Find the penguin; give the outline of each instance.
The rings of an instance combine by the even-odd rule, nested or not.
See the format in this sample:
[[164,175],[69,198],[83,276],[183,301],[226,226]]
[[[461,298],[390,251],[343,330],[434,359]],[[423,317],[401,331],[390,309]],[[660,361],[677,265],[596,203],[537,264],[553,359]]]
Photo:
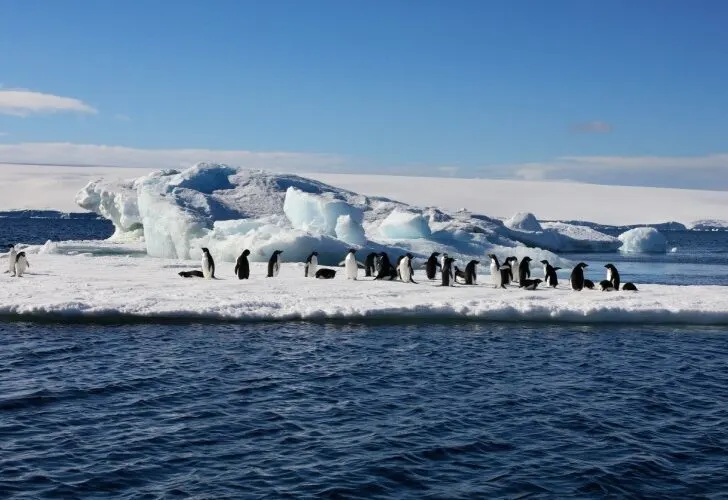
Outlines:
[[495,288],[505,288],[503,281],[504,276],[504,272],[508,272],[508,267],[506,264],[500,265],[497,256],[493,254],[487,254],[491,261],[490,269],[492,281]]
[[595,286],[593,281],[588,279],[585,279],[584,282],[584,288],[590,289],[590,290],[594,289]]
[[464,274],[465,285],[477,285],[477,276],[476,267],[480,262],[476,260],[471,260],[466,266]]
[[192,278],[196,277],[203,278],[204,276],[203,272],[198,270],[194,270],[190,271],[179,271],[178,275],[184,278]]
[[559,267],[554,267],[549,264],[547,260],[543,260],[539,261],[544,265],[544,282],[549,286],[556,288],[558,284],[558,278],[555,271],[562,269]]
[[397,276],[399,280],[402,280],[402,277],[399,268],[401,262],[405,256],[403,255],[402,255],[398,257],[395,266],[396,271],[397,269]]
[[27,260],[25,252],[22,251],[17,253],[15,263],[15,276],[22,277],[26,269],[31,266]]
[[284,252],[281,250],[275,250],[269,260],[268,265],[268,270],[267,277],[275,277],[279,274],[280,268],[280,254]]
[[325,268],[321,268],[316,271],[315,278],[320,279],[332,279],[335,277],[336,271],[331,269]]
[[527,256],[523,258],[518,267],[519,279],[519,286],[523,287],[525,280],[529,279],[531,274],[530,271],[530,263],[532,259]]
[[388,256],[385,252],[380,252],[380,267],[379,272],[375,278],[375,280],[392,280],[397,278],[397,271],[391,263]]
[[406,283],[412,283],[416,284],[413,278],[413,270],[411,261],[414,254],[408,253],[402,257],[398,266],[398,273],[401,280]]
[[203,252],[201,265],[203,274],[205,279],[211,279],[215,278],[215,265],[214,260],[210,253],[208,248],[202,248],[202,252]]
[[606,280],[602,280],[599,284],[601,291],[614,291],[614,289],[610,281]]
[[358,273],[358,263],[355,256],[356,249],[349,249],[344,261],[343,261],[345,269],[347,279],[356,280]]
[[638,291],[637,287],[632,283],[631,282],[627,282],[622,286],[622,290],[625,291]]
[[542,281],[541,279],[526,279],[522,282],[521,286],[523,289],[531,291],[535,290],[537,287]]
[[368,254],[365,260],[365,276],[368,277],[374,276],[376,273],[376,264],[378,256],[377,254],[372,252]]
[[441,272],[444,267],[445,259],[449,258],[447,253],[444,253],[440,255],[440,266]]
[[314,277],[316,274],[318,263],[317,257],[319,256],[318,252],[314,251],[308,257],[306,261],[304,272],[304,277]]
[[445,257],[444,262],[442,266],[442,273],[441,271],[442,279],[442,286],[451,286],[451,287],[455,285],[455,279],[454,258]]
[[609,263],[604,266],[607,270],[606,280],[610,281],[612,286],[615,290],[619,290],[620,280],[620,276],[618,271],[613,264]]
[[518,269],[518,260],[516,256],[512,256],[505,259],[505,264],[509,265],[506,280],[504,280],[504,284],[509,284],[514,281],[514,269]]
[[464,285],[466,281],[466,275],[465,271],[461,270],[458,266],[454,266],[454,279],[456,283],[459,278]]
[[436,276],[437,268],[443,269],[439,261],[438,263],[437,257],[440,255],[438,252],[433,252],[428,259],[426,263],[426,275],[429,280],[434,280]]
[[8,249],[8,268],[4,273],[10,273],[13,277],[15,274],[15,267],[17,252],[14,244],[7,244]]
[[234,271],[240,280],[249,279],[250,272],[250,268],[248,258],[247,258],[250,253],[249,249],[245,249],[236,261],[236,263]]
[[584,268],[588,267],[588,264],[581,262],[575,266],[570,276],[570,280],[572,289],[576,291],[581,291],[584,287]]

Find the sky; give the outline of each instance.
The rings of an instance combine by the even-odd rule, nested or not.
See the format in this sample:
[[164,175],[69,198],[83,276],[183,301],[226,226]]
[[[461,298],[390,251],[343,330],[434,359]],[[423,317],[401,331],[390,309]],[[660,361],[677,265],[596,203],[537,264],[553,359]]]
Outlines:
[[201,161],[217,161],[278,170],[558,180],[611,184],[728,190],[728,29],[728,4],[719,0],[615,0],[608,2],[564,1],[371,0],[174,1],[0,0],[0,162],[161,168]]

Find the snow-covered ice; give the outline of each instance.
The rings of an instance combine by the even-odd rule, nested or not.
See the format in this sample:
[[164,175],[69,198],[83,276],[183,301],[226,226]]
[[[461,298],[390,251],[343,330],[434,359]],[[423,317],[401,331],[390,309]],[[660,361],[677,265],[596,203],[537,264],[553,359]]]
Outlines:
[[664,235],[657,230],[651,227],[638,227],[625,232],[619,235],[619,239],[623,244],[618,250],[629,253],[665,253],[667,249],[667,240]]
[[[69,243],[46,246],[27,249],[32,266],[23,279],[0,275],[5,292],[0,300],[0,316],[21,319],[53,319],[109,321],[181,319],[253,321],[346,319],[351,320],[382,319],[400,320],[467,319],[504,321],[599,323],[604,322],[686,324],[728,324],[728,294],[725,287],[638,285],[640,292],[573,292],[565,285],[558,289],[539,289],[532,293],[514,287],[498,291],[486,285],[443,287],[424,278],[424,271],[416,269],[414,277],[420,284],[372,281],[368,279],[346,280],[342,268],[336,266],[337,276],[332,280],[304,279],[303,263],[283,263],[279,278],[265,278],[265,263],[252,263],[250,280],[239,281],[233,276],[233,263],[218,263],[216,273],[220,279],[181,278],[176,274],[182,270],[199,269],[199,262],[152,258],[135,253],[130,255],[111,255],[110,250],[120,246],[109,243]],[[480,266],[480,271],[486,272],[486,266]]]

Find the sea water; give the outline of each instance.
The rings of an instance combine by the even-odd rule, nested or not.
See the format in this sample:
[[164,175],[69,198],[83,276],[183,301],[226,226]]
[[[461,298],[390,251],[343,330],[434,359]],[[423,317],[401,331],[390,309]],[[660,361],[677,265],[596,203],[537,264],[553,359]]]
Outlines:
[[[728,486],[728,338],[724,327],[516,324],[457,322],[307,322],[244,324],[195,323],[73,324],[3,321],[0,332],[0,498],[482,498],[685,497],[726,495]],[[728,233],[666,232],[674,252],[663,255],[564,255],[571,260],[589,262],[597,275],[606,261],[615,262],[624,277],[638,282],[727,284]],[[107,238],[112,230],[106,221],[65,219],[61,231],[58,219],[0,219],[0,242],[44,243],[49,231],[63,232],[54,239]]]

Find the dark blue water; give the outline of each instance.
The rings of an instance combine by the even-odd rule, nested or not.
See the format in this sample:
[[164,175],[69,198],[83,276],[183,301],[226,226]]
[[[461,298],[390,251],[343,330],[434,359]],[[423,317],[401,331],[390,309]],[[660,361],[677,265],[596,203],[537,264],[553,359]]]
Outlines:
[[620,328],[462,324],[391,326],[291,324],[273,325],[127,325],[115,327],[18,324],[0,324],[4,346],[0,353],[0,488],[5,496],[24,498],[283,498],[287,497],[368,498],[490,498],[626,496],[686,498],[728,491],[728,341],[724,329]]
[[[395,324],[297,323],[255,324],[132,324],[112,325],[4,322],[0,331],[0,498],[579,498],[602,497],[683,498],[727,496],[728,487],[728,332],[719,327],[533,325],[474,323]],[[591,261],[598,277],[605,261],[617,262],[622,275],[648,282],[728,284],[728,233],[667,232],[676,253],[663,255],[565,255],[568,259]],[[107,222],[93,219],[0,219],[0,242],[40,243],[53,240],[107,238],[113,230]]]

